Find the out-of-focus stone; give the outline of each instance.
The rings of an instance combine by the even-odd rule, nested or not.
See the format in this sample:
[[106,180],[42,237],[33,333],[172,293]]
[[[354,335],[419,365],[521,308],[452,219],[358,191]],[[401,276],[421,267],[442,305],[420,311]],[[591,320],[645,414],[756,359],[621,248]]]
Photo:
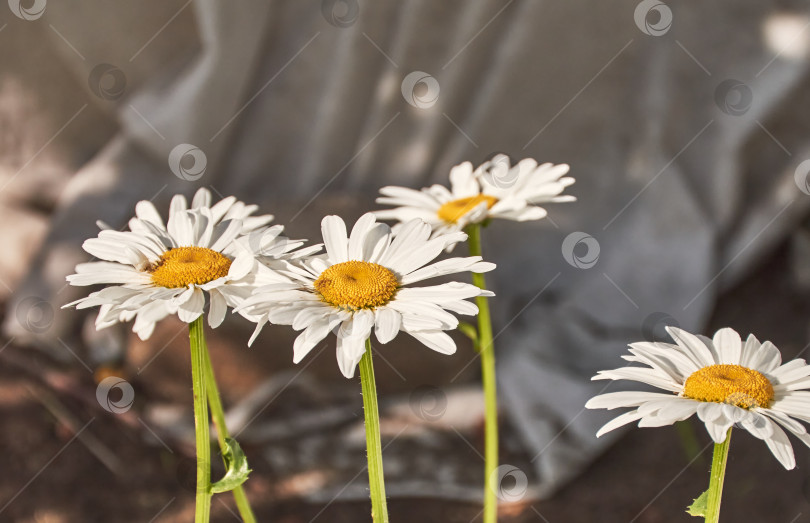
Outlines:
[[0,235],[3,239],[4,248],[0,250],[0,299],[6,300],[28,270],[29,262],[40,245],[48,227],[47,217],[36,213],[6,205],[0,204]]

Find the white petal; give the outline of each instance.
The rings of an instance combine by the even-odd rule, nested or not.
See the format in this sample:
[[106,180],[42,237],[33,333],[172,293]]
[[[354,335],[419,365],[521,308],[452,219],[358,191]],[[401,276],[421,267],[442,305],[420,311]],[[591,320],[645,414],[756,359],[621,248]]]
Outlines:
[[779,384],[789,384],[810,376],[810,368],[803,359],[795,359],[781,366],[777,369],[771,372],[771,376],[777,380]]
[[232,262],[228,272],[229,279],[234,280],[238,280],[243,278],[249,274],[254,268],[256,264],[255,258],[250,255],[240,255]]
[[210,302],[209,306],[208,323],[211,328],[217,328],[223,321],[226,315],[227,309],[226,301],[223,295],[215,289],[209,292],[209,298]]
[[185,209],[186,205],[186,200],[182,195],[178,195],[173,198],[168,222],[167,229],[174,242],[175,246],[192,246],[194,241],[193,232],[193,225],[190,217],[188,213]]
[[366,350],[365,344],[366,339],[358,337],[348,337],[342,338],[339,336],[337,342],[337,359],[340,370],[346,378],[353,378],[356,368]]
[[150,201],[143,200],[137,203],[135,209],[136,215],[139,219],[149,221],[160,227],[161,229],[165,229],[164,223],[160,215],[154,206]]
[[700,368],[712,365],[717,363],[714,358],[711,352],[707,347],[704,342],[694,335],[677,327],[667,326],[666,330],[681,348],[697,363]]
[[593,409],[611,409],[627,407],[636,407],[651,400],[660,400],[673,398],[677,397],[670,394],[648,392],[628,391],[620,391],[599,395],[590,399],[585,405],[586,408]]
[[721,359],[719,363],[726,364],[740,364],[742,349],[742,344],[740,336],[737,332],[730,328],[724,328],[717,331],[714,336],[712,341]]
[[209,190],[203,187],[202,187],[197,190],[192,200],[191,207],[196,209],[197,208],[205,207],[207,208],[211,206],[212,196]]
[[772,372],[780,366],[782,361],[780,351],[769,341],[763,343],[752,357],[750,367],[764,373],[768,373]]
[[67,276],[67,280],[71,285],[78,286],[83,286],[99,284],[115,284],[138,283],[147,284],[151,283],[151,278],[148,273],[144,273],[126,265],[108,262],[91,262],[76,265],[76,274]]
[[714,422],[723,419],[723,412],[722,405],[717,403],[705,402],[700,405],[697,412],[699,419],[704,422]]
[[241,231],[243,225],[241,220],[236,219],[232,219],[217,224],[213,231],[212,237],[213,243],[208,247],[214,251],[221,252],[224,250],[237,238]]
[[394,339],[399,332],[402,320],[402,315],[397,311],[387,307],[380,307],[375,312],[375,334],[377,339],[381,344],[385,344]]
[[759,350],[761,344],[757,338],[752,334],[749,335],[743,347],[740,362],[739,364],[744,367],[751,368],[753,367],[752,363],[755,355]]
[[402,277],[401,280],[402,285],[409,285],[423,280],[446,275],[468,271],[478,273],[487,272],[495,268],[495,264],[481,261],[481,257],[477,256],[463,258],[450,258],[428,265]]
[[455,343],[449,335],[441,331],[428,331],[412,332],[408,331],[408,333],[429,348],[439,353],[449,355],[455,353],[456,349]]
[[722,420],[717,422],[711,421],[704,421],[704,424],[713,441],[718,444],[723,443],[727,437],[728,429],[733,425]]
[[775,425],[774,424],[772,436],[765,441],[769,448],[780,463],[788,470],[795,468],[795,459],[792,447],[786,435],[782,429]]
[[190,298],[186,302],[179,306],[177,313],[180,320],[185,322],[190,323],[197,319],[203,312],[205,301],[203,291],[195,288]]
[[327,216],[323,218],[321,228],[324,242],[330,262],[334,264],[348,261],[348,248],[347,244],[348,240],[345,223],[339,216]]
[[430,237],[432,230],[428,224],[420,220],[413,220],[402,225],[395,233],[388,249],[381,255],[379,263],[387,267],[393,267],[401,258],[406,257],[416,248],[425,244]]
[[623,414],[615,418],[606,424],[597,432],[596,436],[600,437],[604,434],[641,418],[641,416],[636,409],[634,410]]
[[474,196],[480,193],[480,186],[474,175],[471,162],[464,162],[453,167],[450,172],[450,179],[452,192],[454,198],[461,198]]
[[678,421],[684,420],[696,413],[700,403],[689,399],[675,397],[669,399],[646,403],[639,408],[639,413],[645,415],[639,423],[639,427],[658,427],[672,424]]
[[613,379],[626,379],[648,384],[662,389],[677,393],[681,392],[682,387],[680,384],[673,382],[671,378],[662,371],[655,369],[636,367],[625,367],[607,371],[600,371],[592,380]]
[[248,342],[248,346],[252,346],[252,345],[260,333],[263,327],[267,323],[267,319],[263,317],[258,321],[254,330]]
[[293,362],[297,364],[321,341],[326,337],[334,326],[336,322],[331,322],[325,317],[313,323],[303,331],[295,340],[293,348],[294,352],[293,358]]
[[366,213],[358,219],[353,227],[349,238],[348,251],[348,259],[353,260],[365,260],[364,255],[364,249],[367,236],[376,223],[375,215],[371,213]]

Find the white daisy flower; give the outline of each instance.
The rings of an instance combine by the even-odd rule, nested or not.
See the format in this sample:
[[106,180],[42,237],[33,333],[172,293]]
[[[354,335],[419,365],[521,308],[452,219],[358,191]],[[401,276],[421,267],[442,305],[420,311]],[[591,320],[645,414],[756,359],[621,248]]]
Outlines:
[[631,356],[622,356],[627,361],[642,363],[648,367],[626,367],[598,373],[593,379],[633,380],[665,390],[669,393],[643,392],[615,392],[597,396],[588,401],[585,407],[610,409],[628,407],[635,409],[617,417],[600,429],[598,436],[639,419],[640,428],[669,425],[697,414],[716,444],[724,442],[729,428],[735,423],[765,442],[779,462],[787,469],[795,468],[795,460],[791,444],[780,425],[810,447],[810,437],[801,421],[810,422],[810,391],[804,390],[810,387],[810,368],[802,358],[782,364],[780,351],[770,342],[761,343],[751,334],[743,344],[738,333],[729,328],[719,329],[712,339],[669,326],[668,331],[677,344],[643,342],[631,344]]
[[436,235],[461,230],[468,225],[482,222],[491,218],[497,218],[518,221],[538,220],[546,216],[548,212],[537,204],[548,202],[563,202],[574,201],[575,197],[561,194],[565,188],[575,182],[574,178],[564,176],[569,170],[569,165],[545,163],[539,166],[535,160],[526,158],[511,167],[509,157],[500,153],[474,170],[470,162],[464,162],[452,168],[450,174],[451,189],[437,184],[418,191],[404,187],[388,186],[379,190],[383,196],[377,199],[377,203],[398,206],[393,209],[376,211],[375,215],[381,219],[389,219],[405,222],[419,217],[432,226]]
[[212,328],[221,325],[228,306],[234,307],[250,294],[257,281],[264,285],[290,286],[290,280],[270,269],[258,264],[255,257],[268,251],[273,257],[295,256],[293,250],[304,242],[290,240],[280,235],[282,226],[265,227],[274,217],[270,215],[252,216],[258,206],[249,206],[233,197],[225,198],[212,206],[210,192],[201,188],[194,197],[190,209],[183,195],[176,195],[171,201],[168,222],[164,223],[155,207],[148,200],[136,204],[136,217],[129,221],[129,231],[101,230],[96,238],[85,240],[83,249],[102,261],[78,264],[75,274],[66,277],[70,284],[78,286],[107,285],[103,289],[64,307],[75,306],[79,309],[101,306],[95,325],[99,329],[135,318],[133,330],[143,340],[149,338],[157,322],[174,313],[184,322],[191,323],[203,313],[206,292],[209,299],[208,323]]
[[481,261],[481,257],[452,258],[432,263],[448,245],[466,240],[466,234],[459,232],[430,239],[431,227],[419,219],[404,224],[395,234],[386,224],[378,223],[370,212],[358,219],[349,236],[344,221],[336,216],[325,216],[321,226],[327,255],[312,257],[295,266],[290,264],[291,275],[300,281],[300,289],[287,293],[285,307],[277,308],[275,288],[269,295],[262,287],[237,310],[247,309],[254,316],[263,315],[256,332],[267,322],[289,325],[303,331],[294,342],[294,362],[298,364],[331,330],[337,334],[337,358],[340,370],[350,379],[365,350],[365,343],[373,329],[379,343],[387,343],[403,330],[431,349],[444,354],[454,354],[457,345],[444,331],[458,327],[458,319],[448,311],[475,316],[479,309],[468,298],[494,295],[471,284],[454,282],[431,286],[412,285],[427,279],[466,271],[485,272],[494,269],[494,264]]

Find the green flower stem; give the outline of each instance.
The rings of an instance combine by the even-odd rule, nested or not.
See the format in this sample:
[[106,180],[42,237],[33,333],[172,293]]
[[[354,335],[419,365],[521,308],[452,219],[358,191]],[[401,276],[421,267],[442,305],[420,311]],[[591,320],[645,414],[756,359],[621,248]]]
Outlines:
[[[226,444],[225,439],[230,437],[225,420],[224,413],[208,349],[202,331],[200,335],[202,341],[204,356],[204,377],[206,384],[207,395],[210,406],[212,418],[215,426],[220,449],[224,452],[226,448]],[[245,523],[256,523],[256,519],[242,485],[239,485],[232,491],[234,496],[239,513]]]
[[210,477],[210,439],[208,409],[204,371],[207,351],[203,331],[203,320],[201,316],[189,325],[189,333],[191,352],[192,381],[193,387],[196,448],[197,460],[197,475],[195,523],[208,523],[210,516],[210,505],[212,495]]
[[[482,377],[485,405],[485,478],[483,523],[495,523],[497,519],[497,506],[498,502],[495,490],[488,486],[489,478],[495,474],[498,466],[498,427],[497,396],[494,349],[491,319],[488,301],[486,297],[480,296],[475,299],[479,310],[478,317],[478,345],[482,368]],[[470,254],[474,256],[482,256],[481,233],[481,224],[473,224],[467,227]],[[472,278],[475,285],[481,289],[486,289],[485,278],[483,274],[473,273]]]
[[705,519],[705,523],[718,523],[719,519],[721,500],[731,434],[731,428],[729,428],[724,442],[720,444],[715,444],[714,449],[711,472],[710,483],[707,500],[707,509]]
[[365,421],[368,466],[371,502],[372,506],[372,515],[374,523],[388,523],[389,520],[386,501],[383,472],[382,452],[376,386],[372,358],[372,351],[370,339],[366,339],[366,350],[359,363]]

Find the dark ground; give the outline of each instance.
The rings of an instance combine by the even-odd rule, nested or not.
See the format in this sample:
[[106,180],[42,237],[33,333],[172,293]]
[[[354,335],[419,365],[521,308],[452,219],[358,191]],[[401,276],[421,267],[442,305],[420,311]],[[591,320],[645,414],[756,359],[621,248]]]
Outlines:
[[[93,382],[82,368],[63,371],[43,356],[10,343],[0,350],[0,471],[0,522],[33,523],[141,522],[185,522],[193,520],[193,462],[188,451],[172,444],[172,451],[144,442],[140,417],[112,415],[96,407]],[[690,424],[703,452],[690,464],[675,428],[633,429],[574,482],[548,501],[502,506],[501,522],[659,522],[696,521],[683,512],[684,507],[707,486],[711,452],[710,440],[698,422]],[[723,521],[792,523],[810,520],[810,450],[793,438],[798,467],[786,472],[762,443],[743,431],[736,431],[730,453],[722,516]],[[707,333],[726,325],[776,343],[786,359],[795,357],[807,347],[810,292],[796,288],[789,275],[789,249],[785,245],[741,285],[722,296]],[[308,503],[299,496],[301,490],[317,489],[318,476],[279,477],[272,473],[273,468],[246,444],[254,472],[246,487],[261,520],[281,523],[370,521],[368,502]],[[480,505],[436,499],[390,499],[391,521],[466,523],[480,520]],[[148,394],[156,380],[161,383],[161,395],[184,394],[187,386],[182,355],[170,349],[149,379],[133,378],[139,397]],[[211,343],[221,386],[244,393],[265,370],[257,366],[247,373],[218,354]],[[229,495],[218,495],[213,502],[213,522],[238,521]],[[99,441],[128,466],[124,475],[116,475],[102,463]],[[449,452],[467,454],[466,446],[454,445]],[[134,344],[135,359],[144,345]]]

